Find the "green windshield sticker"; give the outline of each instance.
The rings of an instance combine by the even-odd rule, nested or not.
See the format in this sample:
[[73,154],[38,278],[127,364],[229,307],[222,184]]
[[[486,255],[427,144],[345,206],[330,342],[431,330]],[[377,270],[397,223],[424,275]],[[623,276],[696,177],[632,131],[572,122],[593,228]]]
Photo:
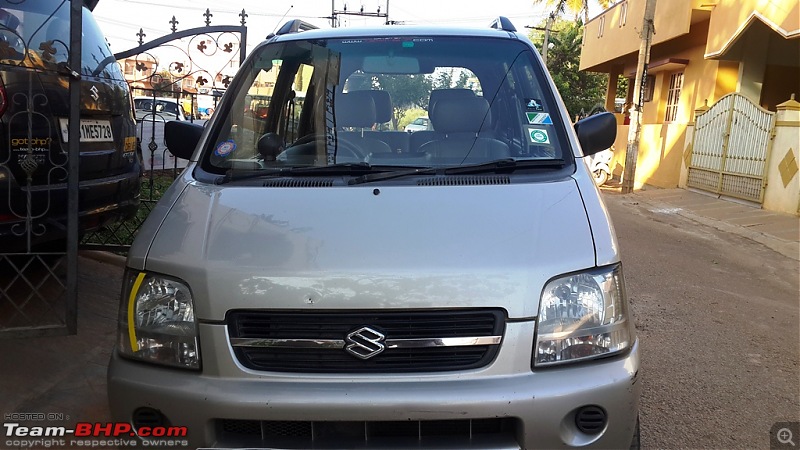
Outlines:
[[551,118],[549,114],[547,113],[526,112],[526,116],[529,124],[537,124],[552,125],[553,123]]
[[550,144],[549,136],[548,135],[547,130],[536,128],[531,128],[527,131],[529,131],[529,135],[532,143],[539,144]]
[[405,41],[407,42],[403,42],[402,45],[403,48],[413,48],[414,46],[414,42],[412,41]]

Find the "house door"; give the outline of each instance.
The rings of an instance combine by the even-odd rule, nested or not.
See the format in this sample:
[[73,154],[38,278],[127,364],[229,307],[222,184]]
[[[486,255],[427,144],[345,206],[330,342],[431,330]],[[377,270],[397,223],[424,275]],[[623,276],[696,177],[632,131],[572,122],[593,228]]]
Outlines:
[[688,175],[688,186],[724,195],[762,203],[766,184],[767,159],[774,135],[775,113],[763,109],[741,94],[731,93],[721,98],[705,112],[697,116]]

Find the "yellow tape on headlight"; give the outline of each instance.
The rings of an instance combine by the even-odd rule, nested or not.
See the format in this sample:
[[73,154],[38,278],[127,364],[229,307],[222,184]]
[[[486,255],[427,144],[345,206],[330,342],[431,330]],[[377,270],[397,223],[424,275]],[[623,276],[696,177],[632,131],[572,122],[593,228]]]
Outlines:
[[127,317],[129,338],[132,352],[136,353],[139,349],[136,337],[134,322],[134,311],[136,295],[145,277],[145,273],[140,273],[134,282],[129,297],[128,310]]

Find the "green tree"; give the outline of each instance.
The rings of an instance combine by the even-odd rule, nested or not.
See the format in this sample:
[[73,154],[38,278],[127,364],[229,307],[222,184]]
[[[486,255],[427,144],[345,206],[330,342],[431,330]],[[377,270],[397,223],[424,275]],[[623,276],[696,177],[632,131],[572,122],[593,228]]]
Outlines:
[[[562,15],[568,12],[574,15],[576,19],[582,15],[584,24],[588,22],[589,6],[589,0],[533,0],[534,5],[539,5],[544,4],[548,10],[556,16]],[[602,9],[606,9],[615,3],[616,3],[616,0],[594,0]]]
[[175,80],[168,70],[163,70],[158,73],[153,75],[150,79],[152,88],[156,92],[158,96],[164,96],[171,97],[175,95],[172,93],[179,91],[179,84]]
[[432,84],[432,89],[455,89],[466,88],[470,75],[467,70],[460,69],[440,68],[430,77],[433,77]]
[[[604,100],[608,75],[588,72],[579,70],[583,26],[580,20],[572,21],[561,19],[557,19],[553,26],[554,32],[550,39],[552,46],[549,51],[548,62],[548,69],[558,89],[570,115],[573,119],[582,113],[587,113],[595,106],[604,104]],[[543,41],[543,31],[533,31],[529,37],[539,47]]]
[[388,91],[391,95],[393,106],[392,128],[397,131],[399,122],[403,115],[404,111],[413,108],[426,108],[429,96],[433,86],[433,83],[429,76],[421,75],[378,75],[373,78],[373,87]]

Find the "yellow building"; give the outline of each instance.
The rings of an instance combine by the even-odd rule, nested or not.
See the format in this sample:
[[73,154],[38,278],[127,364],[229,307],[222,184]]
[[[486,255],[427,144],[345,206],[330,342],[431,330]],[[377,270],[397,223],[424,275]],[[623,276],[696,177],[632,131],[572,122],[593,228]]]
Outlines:
[[[791,142],[793,137],[775,140],[775,133],[795,133],[798,125],[792,120],[780,120],[792,111],[796,102],[788,101],[793,93],[800,99],[800,0],[658,0],[654,20],[655,29],[643,105],[642,132],[635,185],[649,184],[662,187],[691,186],[701,178],[700,184],[717,185],[717,189],[707,189],[725,195],[724,185],[742,181],[725,179],[726,162],[737,158],[732,137],[718,140],[722,154],[710,149],[719,174],[719,181],[706,171],[699,158],[706,150],[693,147],[695,122],[698,115],[730,93],[739,93],[722,102],[731,110],[730,115],[719,106],[712,113],[723,117],[703,133],[717,132],[735,135],[737,131],[724,128],[741,126],[744,122],[763,119],[740,118],[741,109],[764,114],[764,127],[772,136],[764,142],[763,156],[740,155],[742,159],[760,158],[761,179],[746,170],[744,184],[753,184],[748,193],[730,195],[762,203],[766,200],[764,190],[771,180],[767,180],[768,166],[791,160],[791,152],[795,157],[781,177],[786,178],[796,165],[798,144],[785,149],[773,148],[772,142]],[[645,0],[622,0],[586,24],[580,69],[611,74],[605,103],[608,110],[613,110],[617,78],[621,76],[631,79],[627,102],[632,103],[633,80],[637,62]],[[629,127],[621,125],[615,147],[615,174],[622,174]],[[792,196],[798,176],[785,187]],[[798,199],[793,206],[780,208],[797,213]],[[754,103],[752,107],[744,106],[743,97]],[[762,183],[760,194],[755,193],[757,183]],[[701,133],[699,120],[696,132]]]

